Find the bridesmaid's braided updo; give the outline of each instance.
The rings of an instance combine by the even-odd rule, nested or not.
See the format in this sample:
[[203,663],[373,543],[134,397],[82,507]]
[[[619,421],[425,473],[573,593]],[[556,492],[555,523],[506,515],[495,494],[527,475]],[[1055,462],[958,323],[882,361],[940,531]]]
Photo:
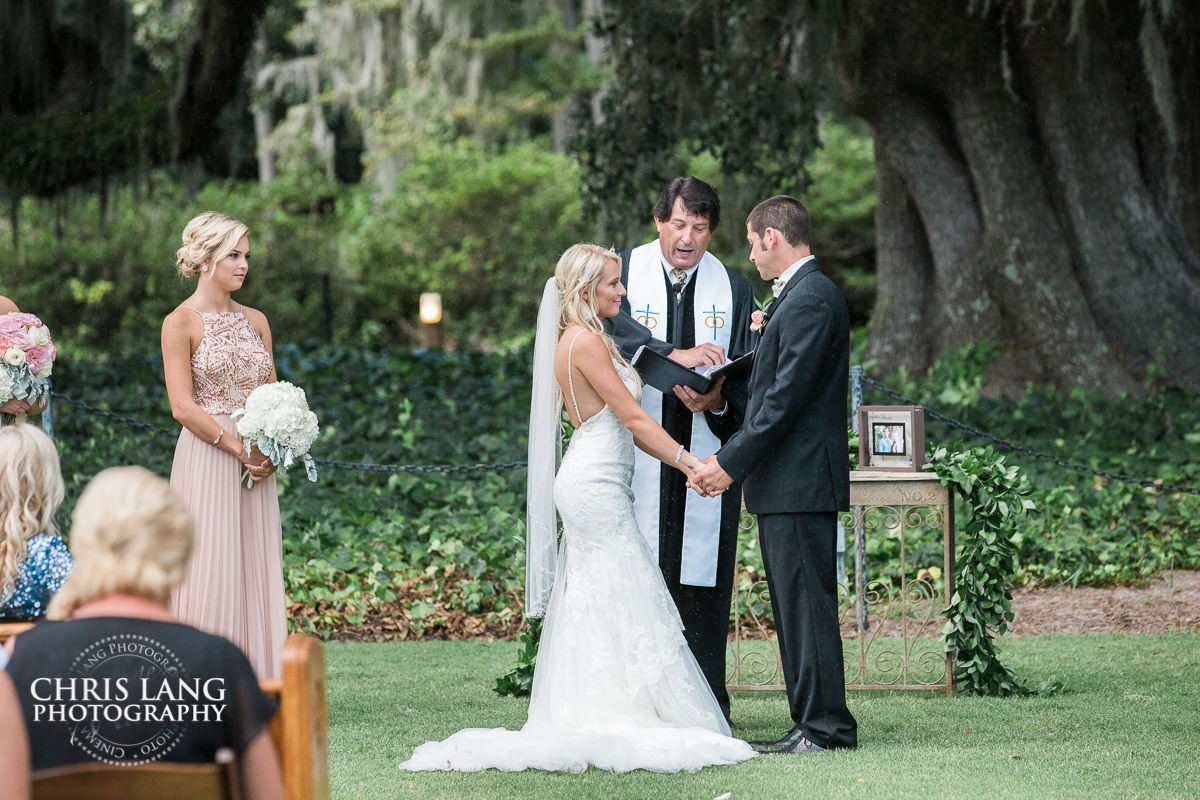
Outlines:
[[182,245],[177,251],[176,256],[177,266],[180,274],[187,278],[195,277],[201,273],[203,267],[210,266],[231,252],[242,237],[248,233],[248,227],[239,221],[217,212],[206,212],[190,220],[182,233]]

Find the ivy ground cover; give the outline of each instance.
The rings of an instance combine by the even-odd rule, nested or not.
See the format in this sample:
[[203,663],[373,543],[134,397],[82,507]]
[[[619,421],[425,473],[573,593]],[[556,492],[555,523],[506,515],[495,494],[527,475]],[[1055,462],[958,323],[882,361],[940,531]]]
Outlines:
[[[303,387],[323,427],[313,455],[324,460],[369,465],[493,466],[489,469],[443,472],[322,466],[320,483],[310,484],[299,474],[280,476],[286,578],[293,628],[322,634],[380,639],[512,635],[520,629],[524,560],[524,461],[528,411],[529,353],[522,349],[485,353],[288,345],[276,349],[280,378]],[[1009,454],[1006,461],[1029,475],[1031,508],[1006,536],[1015,552],[1016,580],[1074,584],[1136,583],[1166,567],[1200,569],[1196,522],[1200,517],[1200,497],[1083,476]],[[947,413],[1040,450],[1066,452],[1086,465],[1173,483],[1200,484],[1194,449],[1200,438],[1200,403],[1196,395],[1171,389],[1119,400],[1032,390],[1021,401],[980,399],[969,365],[950,365],[918,382],[900,377],[895,385]],[[62,357],[53,378],[55,431],[69,490],[59,518],[66,530],[72,505],[90,476],[107,466],[135,463],[168,475],[177,426],[170,417],[158,353],[102,358]],[[868,568],[873,576],[898,574],[898,552],[892,541],[867,542]],[[740,585],[761,576],[761,559],[751,530],[742,537]],[[933,537],[919,543],[918,567],[938,564],[940,545]],[[930,425],[929,444],[952,444],[962,433]],[[987,464],[963,466],[960,477],[970,483]],[[956,518],[964,531],[973,517],[961,507]],[[161,432],[105,414],[111,412],[157,427]],[[1081,432],[1069,446],[1061,440],[1064,429]],[[962,438],[962,449],[979,443]]]

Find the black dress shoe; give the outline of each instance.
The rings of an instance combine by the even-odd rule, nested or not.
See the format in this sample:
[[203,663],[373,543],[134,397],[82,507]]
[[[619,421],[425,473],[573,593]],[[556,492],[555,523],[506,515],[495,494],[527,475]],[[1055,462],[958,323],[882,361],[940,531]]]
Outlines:
[[816,744],[807,738],[799,727],[793,729],[778,741],[765,743],[750,743],[758,753],[769,754],[792,754],[810,752],[820,752],[827,749]]
[[824,752],[827,748],[817,745],[803,736],[797,742],[789,746],[772,749],[765,749],[761,752],[765,754],[794,754],[812,752]]
[[754,749],[765,748],[771,748],[780,746],[797,735],[803,735],[798,727],[794,727],[780,739],[776,740],[749,740],[748,742]]

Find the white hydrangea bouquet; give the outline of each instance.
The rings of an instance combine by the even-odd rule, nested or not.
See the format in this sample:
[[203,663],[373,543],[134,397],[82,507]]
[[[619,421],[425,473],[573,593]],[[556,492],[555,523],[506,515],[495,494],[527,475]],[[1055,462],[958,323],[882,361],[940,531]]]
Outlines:
[[[304,390],[285,381],[262,384],[252,391],[245,401],[245,407],[232,412],[247,454],[254,445],[279,468],[286,469],[297,459],[303,460],[307,476],[310,481],[317,481],[316,465],[308,451],[318,435],[319,427],[316,415],[309,409]],[[247,488],[253,488],[253,481],[248,472],[243,481]]]
[[56,353],[48,328],[34,314],[14,312],[0,315],[0,404],[16,398],[36,405],[45,397]]

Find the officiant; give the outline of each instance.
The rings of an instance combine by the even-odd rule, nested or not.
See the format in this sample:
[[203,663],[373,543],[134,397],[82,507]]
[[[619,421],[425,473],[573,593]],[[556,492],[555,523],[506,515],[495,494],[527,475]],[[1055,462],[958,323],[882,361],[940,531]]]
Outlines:
[[[627,290],[619,315],[605,320],[605,327],[628,359],[643,345],[686,366],[720,364],[753,350],[755,336],[750,328],[754,299],[751,283],[706,251],[720,218],[720,202],[713,186],[694,177],[677,177],[668,184],[652,211],[659,238],[622,253],[622,282]],[[725,715],[729,715],[725,660],[741,503],[740,485],[735,485],[719,497],[706,498],[687,491],[684,475],[637,450],[633,483],[637,522],[659,564],[682,619],[688,643]],[[740,427],[746,396],[745,378],[719,380],[706,395],[680,385],[670,394],[645,385],[640,405],[674,437],[701,459],[715,452]]]

